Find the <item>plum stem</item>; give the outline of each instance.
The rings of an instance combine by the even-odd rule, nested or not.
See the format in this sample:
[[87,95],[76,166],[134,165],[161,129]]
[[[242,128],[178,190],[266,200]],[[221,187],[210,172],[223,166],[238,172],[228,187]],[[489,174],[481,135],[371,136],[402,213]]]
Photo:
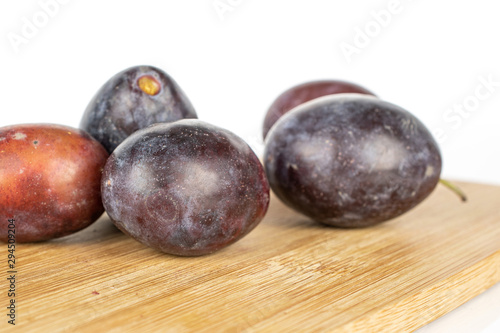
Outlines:
[[463,202],[467,202],[467,198],[464,192],[459,188],[455,185],[448,181],[443,179],[440,179],[439,182],[453,192],[458,195]]

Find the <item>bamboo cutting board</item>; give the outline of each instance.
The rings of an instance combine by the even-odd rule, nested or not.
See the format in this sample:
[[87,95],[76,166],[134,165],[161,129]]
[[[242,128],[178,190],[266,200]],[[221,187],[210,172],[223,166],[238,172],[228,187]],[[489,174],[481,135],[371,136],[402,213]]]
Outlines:
[[[250,234],[235,244],[213,255],[193,258],[176,257],[156,252],[125,236],[104,215],[97,223],[78,233],[55,241],[37,244],[17,244],[16,331],[33,332],[340,332],[397,332],[412,331],[450,311],[500,281],[500,187],[463,183],[462,187],[468,194],[470,202],[463,204],[449,191],[440,187],[422,204],[404,216],[372,228],[351,230],[335,229],[314,223],[285,207],[274,196],[266,219]],[[4,316],[0,330],[8,332],[11,328]]]

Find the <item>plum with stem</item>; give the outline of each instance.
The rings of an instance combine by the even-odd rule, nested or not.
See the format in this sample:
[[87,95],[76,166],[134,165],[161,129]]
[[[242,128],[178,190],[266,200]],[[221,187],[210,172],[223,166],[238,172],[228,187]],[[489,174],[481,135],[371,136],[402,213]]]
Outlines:
[[359,227],[370,226],[399,216],[417,205],[431,193],[439,181],[442,163],[441,155],[437,144],[428,130],[416,117],[402,108],[374,97],[358,94],[339,94],[319,98],[301,105],[282,117],[270,131],[266,144],[264,156],[265,169],[272,189],[281,200],[289,206],[319,222],[338,227]]

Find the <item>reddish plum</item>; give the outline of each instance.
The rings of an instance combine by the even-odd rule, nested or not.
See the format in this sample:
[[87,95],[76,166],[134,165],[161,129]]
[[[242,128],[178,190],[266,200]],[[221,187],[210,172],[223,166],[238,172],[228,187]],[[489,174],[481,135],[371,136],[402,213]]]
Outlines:
[[314,81],[301,84],[293,87],[284,92],[273,102],[268,111],[264,120],[263,131],[264,140],[265,139],[270,129],[279,118],[292,109],[297,106],[313,99],[327,95],[343,93],[356,93],[374,95],[373,93],[362,87],[356,84],[348,82],[336,80],[324,80],[322,81]]
[[86,227],[95,221],[104,211],[100,194],[100,185],[101,173],[108,156],[103,146],[84,131],[66,126],[45,124],[25,124],[4,127],[0,129],[0,239],[6,241],[8,236],[7,227],[8,219],[14,219],[16,227],[15,234],[16,242],[31,242],[42,241],[70,234]]

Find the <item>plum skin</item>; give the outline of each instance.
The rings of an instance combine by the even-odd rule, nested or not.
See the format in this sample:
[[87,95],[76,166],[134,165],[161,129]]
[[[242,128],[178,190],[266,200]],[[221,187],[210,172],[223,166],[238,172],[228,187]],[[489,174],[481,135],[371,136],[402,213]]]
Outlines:
[[[197,114],[188,98],[175,81],[165,72],[152,66],[135,66],[116,74],[103,85],[90,102],[83,115],[79,127],[93,136],[111,153],[124,139],[137,130],[158,122],[170,122],[186,118],[197,118]],[[160,90],[152,95],[140,87],[140,79],[146,77],[151,78],[160,85]]]
[[269,134],[264,153],[264,165],[271,188],[283,202],[300,213],[325,224],[338,227],[362,227],[371,226],[396,217],[411,209],[427,197],[438,183],[441,171],[442,161],[439,149],[431,134],[419,120],[407,111],[397,106],[366,95],[352,94],[341,94],[323,97],[301,105],[280,119]]
[[105,148],[84,131],[70,127],[52,124],[24,124],[8,126],[0,128],[0,228],[0,239],[7,242],[7,219],[15,219],[16,229],[16,241],[21,243],[43,241],[67,235],[83,229],[98,219],[104,211],[100,194],[100,185],[101,173],[108,156]]
[[357,93],[371,95],[375,96],[372,92],[354,83],[338,80],[320,80],[303,83],[288,89],[280,95],[276,99],[269,108],[266,114],[263,125],[263,138],[265,139],[269,131],[279,118],[294,108],[313,99],[332,94],[349,93]]
[[181,256],[195,256],[209,254],[233,243],[247,234],[264,218],[269,205],[269,186],[262,165],[249,146],[240,138],[228,131],[198,120],[180,120],[173,123],[156,124],[136,132],[124,141],[111,155],[104,169],[102,181],[102,193],[104,206],[110,218],[120,230],[142,243],[163,252]]

